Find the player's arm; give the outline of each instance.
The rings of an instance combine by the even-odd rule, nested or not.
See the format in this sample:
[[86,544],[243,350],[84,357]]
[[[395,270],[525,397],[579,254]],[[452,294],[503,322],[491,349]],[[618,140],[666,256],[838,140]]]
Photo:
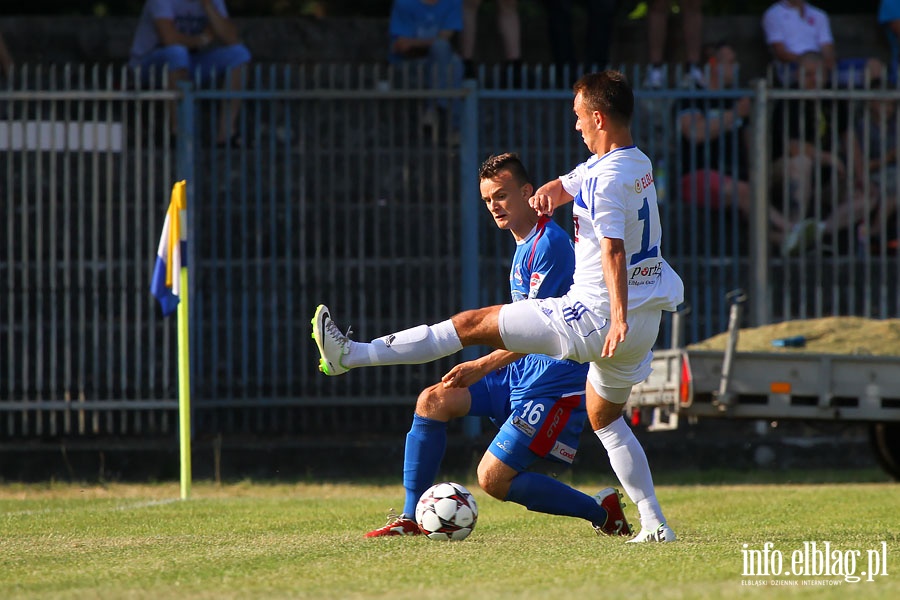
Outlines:
[[624,341],[628,330],[627,317],[627,290],[626,257],[624,242],[622,239],[601,237],[601,257],[604,280],[606,281],[610,299],[610,317],[609,330],[606,337],[601,357],[609,357],[613,355],[618,344]]
[[573,200],[573,196],[564,189],[561,179],[557,178],[544,184],[537,189],[534,194],[529,200],[531,207],[540,215],[544,215],[551,216],[555,209]]
[[489,354],[474,360],[458,364],[442,377],[442,382],[445,388],[467,388],[488,374],[504,367],[526,355],[499,349]]

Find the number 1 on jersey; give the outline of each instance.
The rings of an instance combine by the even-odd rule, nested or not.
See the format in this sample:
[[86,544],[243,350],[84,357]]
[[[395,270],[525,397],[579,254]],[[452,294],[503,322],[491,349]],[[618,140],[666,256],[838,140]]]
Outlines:
[[645,259],[649,258],[658,257],[658,246],[649,247],[650,235],[650,211],[647,197],[644,197],[642,206],[638,211],[638,219],[643,222],[640,250],[631,256],[630,265],[638,264]]

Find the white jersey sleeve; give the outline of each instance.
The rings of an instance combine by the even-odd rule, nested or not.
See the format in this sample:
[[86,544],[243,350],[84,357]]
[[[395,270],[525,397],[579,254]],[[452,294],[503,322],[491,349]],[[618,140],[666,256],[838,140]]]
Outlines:
[[[587,163],[581,163],[566,175],[560,177],[563,189],[570,195],[574,197],[578,194],[585,176],[587,169]],[[596,160],[595,158],[591,160]]]

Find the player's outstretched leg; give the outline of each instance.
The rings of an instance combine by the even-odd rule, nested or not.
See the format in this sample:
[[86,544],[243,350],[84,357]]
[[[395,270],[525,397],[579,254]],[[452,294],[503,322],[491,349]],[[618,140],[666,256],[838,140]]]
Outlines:
[[433,325],[421,325],[377,338],[368,343],[356,342],[349,338],[350,332],[343,334],[333,321],[330,311],[325,305],[319,305],[312,320],[312,335],[320,354],[319,369],[328,376],[340,375],[356,367],[427,363],[457,352],[463,348],[453,322],[449,319]]

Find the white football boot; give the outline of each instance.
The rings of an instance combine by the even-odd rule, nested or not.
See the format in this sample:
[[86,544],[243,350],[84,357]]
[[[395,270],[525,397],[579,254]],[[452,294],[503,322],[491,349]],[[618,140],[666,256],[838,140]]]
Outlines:
[[319,370],[330,377],[345,373],[350,369],[342,365],[342,358],[349,350],[350,341],[349,337],[350,329],[345,336],[337,327],[331,317],[328,308],[324,305],[319,305],[311,322],[312,326],[312,337],[315,341],[320,354]]
[[662,523],[655,529],[642,529],[640,533],[632,539],[627,543],[655,543],[672,542],[676,541],[676,536],[674,532],[666,523]]

